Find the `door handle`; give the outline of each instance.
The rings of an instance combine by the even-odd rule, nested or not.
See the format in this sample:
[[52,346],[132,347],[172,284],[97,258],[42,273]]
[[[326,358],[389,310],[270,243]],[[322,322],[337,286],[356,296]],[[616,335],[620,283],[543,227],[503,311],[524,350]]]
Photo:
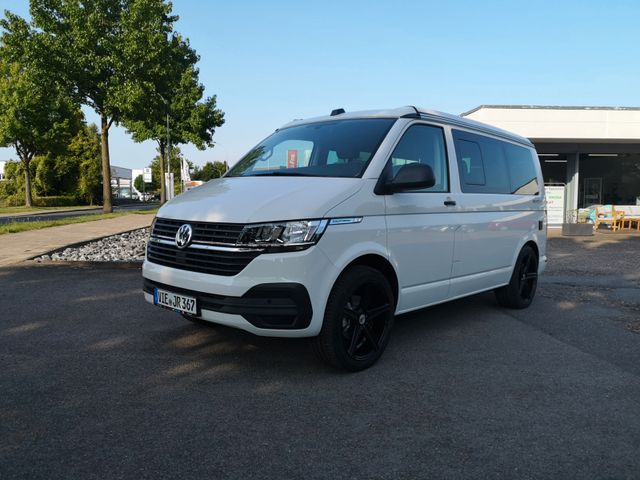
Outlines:
[[454,200],[448,199],[444,201],[444,205],[447,206],[454,206],[456,205],[456,201]]

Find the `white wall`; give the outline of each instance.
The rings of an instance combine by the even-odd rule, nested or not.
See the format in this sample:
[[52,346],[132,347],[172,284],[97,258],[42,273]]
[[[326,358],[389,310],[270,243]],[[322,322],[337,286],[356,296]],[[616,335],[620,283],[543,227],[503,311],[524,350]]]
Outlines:
[[465,115],[469,118],[519,134],[534,141],[539,140],[587,141],[592,142],[605,141],[636,142],[640,141],[640,110],[634,109],[625,110],[621,109],[558,108],[537,107],[533,108],[482,107]]

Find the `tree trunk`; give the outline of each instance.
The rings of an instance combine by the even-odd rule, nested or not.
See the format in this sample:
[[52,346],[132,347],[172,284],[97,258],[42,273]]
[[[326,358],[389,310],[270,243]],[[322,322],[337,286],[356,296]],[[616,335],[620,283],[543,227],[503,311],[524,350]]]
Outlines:
[[166,153],[165,142],[159,141],[160,155],[160,205],[164,204],[166,201],[166,189],[164,173],[166,168],[165,165],[166,165],[165,158]]
[[30,159],[24,157],[23,162],[25,173],[25,205],[27,208],[31,208],[33,204],[32,197],[31,175],[30,172]]
[[101,117],[101,153],[102,167],[103,189],[103,213],[112,213],[113,209],[112,204],[111,179],[109,149],[108,138],[109,122],[107,116],[103,114]]

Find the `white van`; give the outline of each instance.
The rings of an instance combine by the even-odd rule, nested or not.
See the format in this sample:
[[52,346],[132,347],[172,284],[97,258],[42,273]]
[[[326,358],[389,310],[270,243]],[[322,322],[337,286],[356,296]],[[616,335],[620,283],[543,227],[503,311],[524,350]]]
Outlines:
[[354,371],[370,367],[380,356],[388,343],[395,315],[493,289],[501,306],[527,308],[535,295],[538,275],[546,265],[546,220],[543,179],[534,146],[525,138],[465,118],[411,107],[389,110],[346,113],[341,108],[327,116],[288,123],[252,149],[224,176],[173,199],[159,210],[152,228],[143,269],[145,300],[180,313],[189,319],[232,326],[258,335],[284,337],[313,337],[320,355],[334,366]]

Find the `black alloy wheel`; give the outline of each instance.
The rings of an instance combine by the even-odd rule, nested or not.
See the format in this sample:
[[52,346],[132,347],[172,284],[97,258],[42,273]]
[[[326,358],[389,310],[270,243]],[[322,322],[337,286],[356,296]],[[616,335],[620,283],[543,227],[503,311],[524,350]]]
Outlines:
[[529,245],[525,245],[519,255],[513,272],[509,284],[494,291],[499,304],[506,307],[511,308],[520,309],[528,307],[532,302],[536,292],[538,277],[538,256],[535,250]]
[[381,355],[387,345],[393,324],[395,307],[395,298],[386,277],[380,271],[364,266],[355,266],[343,273],[334,286],[328,301],[321,333],[315,340],[317,349],[321,357],[335,367],[351,371],[358,371],[367,368],[375,363]]

